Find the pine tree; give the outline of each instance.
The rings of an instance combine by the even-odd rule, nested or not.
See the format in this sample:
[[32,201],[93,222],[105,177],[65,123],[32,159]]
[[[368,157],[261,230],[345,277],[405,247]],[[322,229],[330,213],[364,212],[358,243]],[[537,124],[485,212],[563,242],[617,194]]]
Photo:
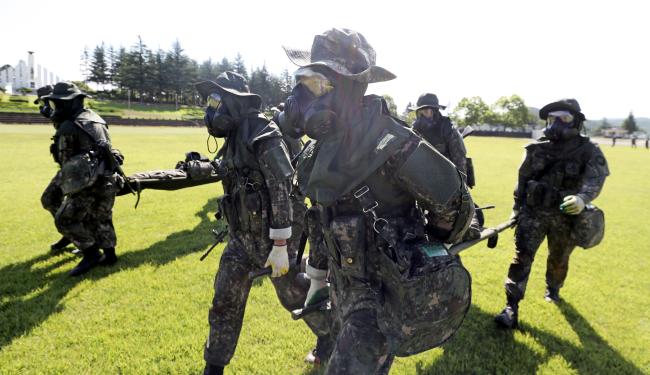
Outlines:
[[102,41],[102,44],[95,47],[91,61],[90,66],[89,76],[87,78],[88,81],[97,83],[97,84],[102,86],[108,82],[108,66],[106,60],[105,46]]
[[639,130],[632,112],[630,112],[628,116],[624,121],[621,127],[627,131],[629,135],[630,134],[634,133],[634,132]]

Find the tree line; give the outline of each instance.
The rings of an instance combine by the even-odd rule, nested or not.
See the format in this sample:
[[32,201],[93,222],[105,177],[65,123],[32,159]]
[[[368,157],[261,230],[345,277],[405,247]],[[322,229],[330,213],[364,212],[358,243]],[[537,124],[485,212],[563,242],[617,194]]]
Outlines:
[[139,35],[136,42],[128,49],[122,46],[118,48],[102,43],[90,51],[87,47],[83,50],[81,58],[81,69],[84,81],[95,83],[100,89],[97,95],[113,99],[131,99],[151,103],[172,103],[198,105],[200,100],[194,84],[202,80],[215,80],[218,75],[225,71],[234,71],[249,79],[249,89],[262,97],[264,106],[272,106],[284,101],[289,94],[293,85],[292,77],[286,69],[281,75],[270,74],[265,65],[248,71],[241,53],[231,60],[225,57],[216,62],[211,59],[199,63],[187,55],[177,39],[168,50],[159,49],[155,50],[148,48]]

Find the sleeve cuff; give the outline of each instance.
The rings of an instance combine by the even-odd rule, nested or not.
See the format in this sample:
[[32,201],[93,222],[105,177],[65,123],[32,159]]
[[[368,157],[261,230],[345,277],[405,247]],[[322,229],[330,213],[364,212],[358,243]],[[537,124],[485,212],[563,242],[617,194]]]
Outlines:
[[305,272],[309,279],[319,280],[321,281],[326,279],[327,275],[327,270],[324,270],[318,269],[310,265],[308,259],[306,266]]
[[287,227],[285,228],[278,229],[272,228],[270,229],[269,234],[269,238],[273,240],[285,240],[291,237],[292,233],[291,227]]

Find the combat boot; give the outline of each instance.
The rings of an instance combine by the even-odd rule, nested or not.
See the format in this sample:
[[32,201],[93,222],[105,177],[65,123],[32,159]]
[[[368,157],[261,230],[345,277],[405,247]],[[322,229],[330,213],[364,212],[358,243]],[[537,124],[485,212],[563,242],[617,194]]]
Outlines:
[[203,375],[223,375],[224,368],[225,367],[212,365],[208,363],[207,362],[204,370]]
[[554,303],[558,303],[560,300],[559,292],[559,288],[557,288],[547,287],[545,294],[545,299],[547,302]]
[[512,301],[508,301],[507,305],[502,311],[502,312],[496,315],[494,319],[498,326],[502,328],[509,329],[514,329],[518,327],[518,302]]
[[114,264],[117,262],[117,258],[115,250],[115,248],[111,247],[112,248],[107,248],[103,249],[103,254],[99,262],[99,264],[103,265],[104,266],[109,266]]
[[316,347],[309,352],[305,358],[305,362],[317,366],[327,363],[333,349],[333,342],[329,334],[325,336],[322,336],[317,339]]
[[70,271],[69,276],[78,276],[83,274],[87,272],[94,267],[98,265],[101,255],[97,246],[93,246],[83,251],[83,257],[81,261]]
[[64,236],[62,236],[58,241],[52,244],[51,243],[50,249],[52,252],[56,252],[60,251],[64,249],[71,244],[70,240]]

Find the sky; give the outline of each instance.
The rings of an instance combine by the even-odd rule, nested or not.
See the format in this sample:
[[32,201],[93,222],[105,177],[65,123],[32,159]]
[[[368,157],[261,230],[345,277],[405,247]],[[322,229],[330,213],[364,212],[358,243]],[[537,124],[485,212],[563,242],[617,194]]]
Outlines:
[[256,1],[209,1],[187,0],[170,2],[73,0],[57,3],[42,1],[4,0],[0,5],[0,23],[3,27],[3,36],[0,40],[0,65],[14,65],[21,59],[26,60],[28,50],[35,51],[36,61],[64,79],[80,80],[80,57],[84,47],[93,48],[98,44],[131,47],[139,34],[150,48],[167,50],[177,38],[188,55],[199,62],[209,59],[233,58],[240,52],[249,68],[265,65],[274,74],[297,69],[285,56],[282,45],[310,49],[313,36],[333,27],[345,27],[362,33],[377,52],[377,64],[398,76],[394,81],[369,85],[368,93],[392,95],[401,113],[409,102],[415,103],[420,93],[431,92],[437,94],[442,104],[453,108],[462,97],[481,96],[489,105],[502,96],[520,95],[529,106],[538,108],[559,98],[572,97],[578,99],[588,119],[626,117],[631,110],[636,117],[650,117],[650,27],[648,6],[642,1],[512,0],[400,1]]

